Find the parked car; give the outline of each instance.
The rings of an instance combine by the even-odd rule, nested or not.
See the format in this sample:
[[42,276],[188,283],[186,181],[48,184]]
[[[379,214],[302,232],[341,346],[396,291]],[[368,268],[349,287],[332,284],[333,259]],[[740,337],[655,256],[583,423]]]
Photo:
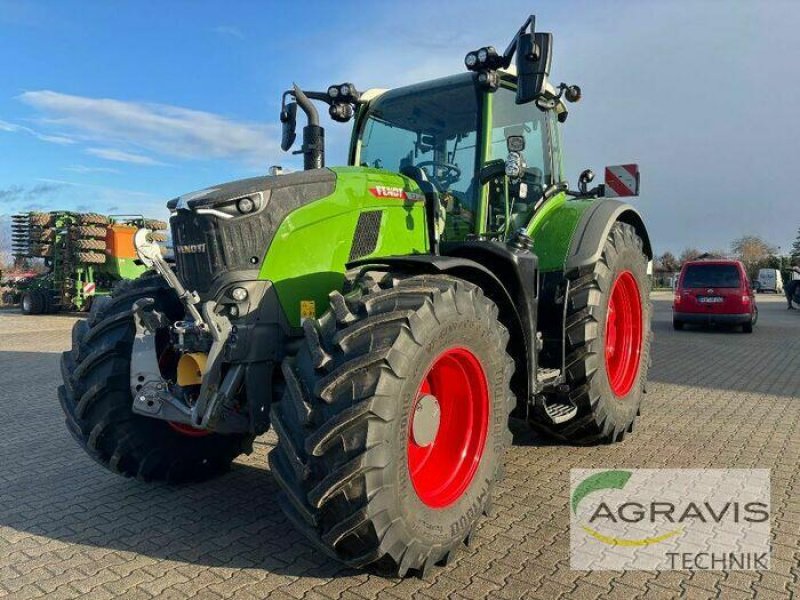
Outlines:
[[761,293],[768,291],[775,293],[784,293],[783,279],[779,269],[771,268],[763,268],[759,270],[758,275],[759,287],[757,291]]
[[758,311],[753,290],[741,261],[721,259],[689,261],[683,265],[674,295],[673,314],[673,327],[677,330],[683,329],[685,324],[698,324],[702,325],[721,324],[740,326],[744,332],[751,333],[758,317]]

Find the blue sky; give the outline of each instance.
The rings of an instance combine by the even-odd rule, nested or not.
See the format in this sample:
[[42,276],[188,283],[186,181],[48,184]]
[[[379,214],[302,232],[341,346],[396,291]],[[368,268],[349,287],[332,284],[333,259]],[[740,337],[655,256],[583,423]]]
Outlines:
[[[642,198],[636,201],[646,215],[658,251],[686,247],[725,248],[733,237],[756,232],[786,250],[800,225],[800,211],[793,191],[798,161],[800,86],[796,57],[800,55],[800,2],[505,2],[500,15],[491,13],[500,3],[468,1],[439,6],[429,2],[260,2],[0,1],[0,215],[31,208],[161,213],[168,198],[222,181],[264,173],[270,164],[297,165],[296,159],[280,153],[277,116],[281,92],[294,81],[307,88],[322,88],[333,82],[352,81],[360,88],[393,86],[461,71],[464,52],[488,43],[503,48],[528,11],[536,9],[539,28],[555,33],[552,79],[581,84],[585,99],[573,109],[565,130],[566,165],[573,182],[580,169],[636,160],[642,167]],[[328,164],[342,164],[348,133],[346,126],[330,124]]]

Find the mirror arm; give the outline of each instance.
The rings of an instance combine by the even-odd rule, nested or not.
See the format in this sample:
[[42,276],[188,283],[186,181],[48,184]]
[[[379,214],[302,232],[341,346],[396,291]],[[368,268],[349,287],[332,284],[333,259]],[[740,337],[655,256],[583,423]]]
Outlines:
[[324,159],[324,128],[320,126],[318,111],[309,98],[295,83],[293,89],[293,94],[298,105],[307,116],[308,123],[303,129],[303,143],[300,152],[304,157],[304,170],[309,170],[323,168],[325,164]]
[[589,190],[585,191],[566,190],[567,194],[576,199],[591,199],[605,196],[604,195],[604,184],[600,184]]
[[308,125],[319,126],[319,115],[317,110],[307,95],[294,83],[292,92],[297,102],[298,106],[303,110],[307,117],[308,121]]
[[526,31],[529,25],[533,25],[535,28],[535,16],[531,14],[518,31],[503,54],[503,67],[506,68],[510,65],[517,47],[519,37]]

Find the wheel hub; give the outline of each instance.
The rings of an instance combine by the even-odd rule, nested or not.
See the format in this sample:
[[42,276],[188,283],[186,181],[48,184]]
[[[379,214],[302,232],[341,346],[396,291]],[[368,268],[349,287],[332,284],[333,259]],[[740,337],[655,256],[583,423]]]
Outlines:
[[428,447],[435,439],[439,429],[441,412],[438,400],[432,394],[426,394],[419,398],[412,416],[412,434],[414,442],[421,447]]

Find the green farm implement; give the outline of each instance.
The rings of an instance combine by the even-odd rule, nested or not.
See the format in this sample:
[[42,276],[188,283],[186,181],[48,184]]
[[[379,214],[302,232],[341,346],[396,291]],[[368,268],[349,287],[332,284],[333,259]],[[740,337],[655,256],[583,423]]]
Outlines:
[[108,295],[116,283],[125,279],[136,279],[147,270],[138,259],[132,242],[135,232],[146,225],[153,229],[151,238],[157,241],[166,241],[166,223],[135,217],[108,217],[93,213],[81,213],[56,211],[45,213],[23,213],[12,216],[12,249],[16,262],[42,258],[45,268],[43,273],[16,283],[8,294],[9,303],[19,303],[24,314],[43,314],[66,310],[87,311],[95,298]]
[[[251,452],[254,438],[272,426],[279,440],[268,459],[288,518],[327,553],[347,564],[401,576],[447,562],[489,509],[508,444],[510,415],[571,445],[614,443],[632,432],[646,383],[651,335],[648,266],[652,252],[646,227],[638,211],[617,197],[638,195],[639,173],[635,164],[606,167],[604,184],[592,186],[593,174],[586,169],[573,190],[563,173],[560,130],[581,91],[576,85],[550,83],[552,35],[536,31],[530,16],[503,53],[488,45],[465,55],[466,72],[390,90],[359,90],[348,82],[314,92],[294,87],[284,93],[281,114],[284,151],[295,145],[298,114],[305,116],[300,149],[305,170],[225,183],[176,198],[168,203],[176,263],[168,266],[144,228],[135,235],[138,257],[153,271],[94,304],[88,319],[75,324],[72,350],[63,354],[60,399],[71,434],[96,461],[125,476],[154,481],[201,480],[224,473],[239,454]],[[326,168],[319,104],[338,122],[354,122],[347,166]]]

